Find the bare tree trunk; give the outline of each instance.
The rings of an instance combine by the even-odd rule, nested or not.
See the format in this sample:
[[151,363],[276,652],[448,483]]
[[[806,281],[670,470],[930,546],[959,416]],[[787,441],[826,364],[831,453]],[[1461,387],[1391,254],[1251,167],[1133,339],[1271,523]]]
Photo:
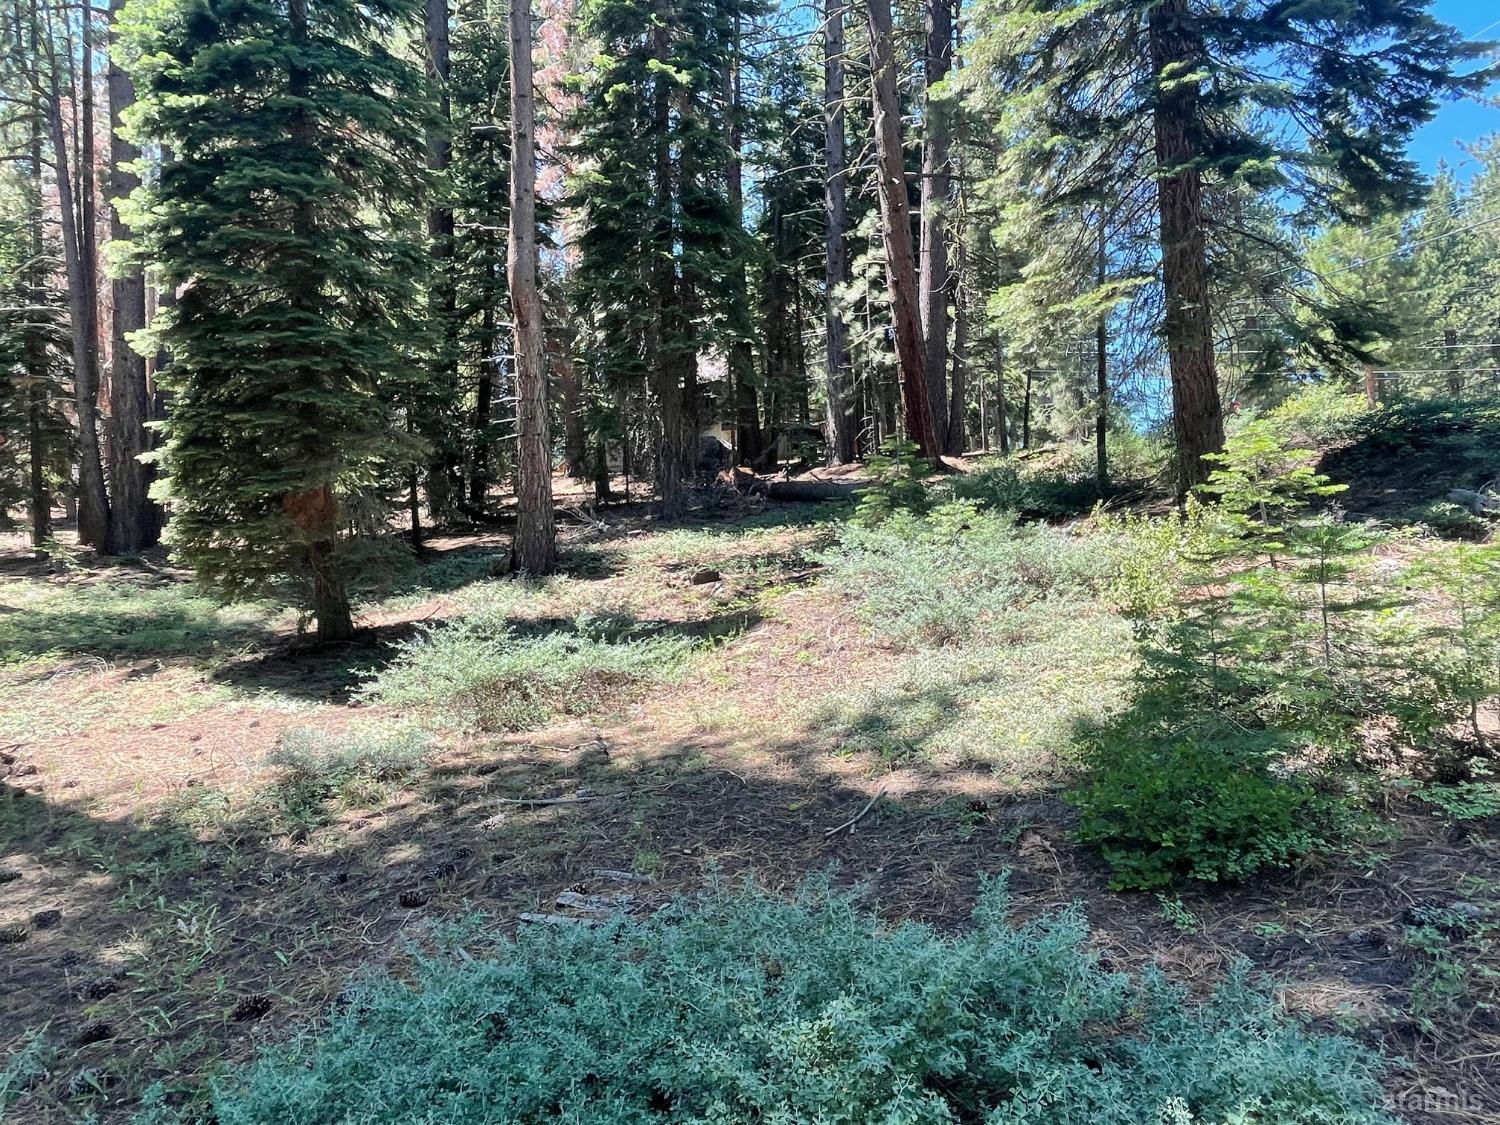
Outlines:
[[518,424],[517,526],[513,548],[513,569],[535,575],[551,574],[556,565],[556,543],[551,481],[551,447],[543,353],[542,309],[538,287],[535,200],[535,121],[530,0],[510,0],[509,33],[511,82],[510,96],[511,138],[510,231],[508,246],[508,283],[514,330]]
[[[493,304],[486,300],[481,310],[481,352],[472,422],[474,444],[469,477],[469,503],[471,508],[482,510],[486,502],[491,481],[491,454],[489,436],[494,389],[498,380],[498,366],[496,355],[498,335]],[[486,264],[486,273],[493,277],[493,264]]]
[[[131,347],[127,336],[146,327],[146,285],[142,269],[133,265],[129,272],[112,280],[111,366],[109,439],[112,534],[113,550],[132,554],[156,543],[162,521],[147,493],[153,476],[151,467],[139,459],[151,447],[146,424],[151,414],[146,359]],[[117,34],[113,23],[110,32],[111,47],[107,81],[110,119],[110,194],[113,204],[110,227],[111,243],[123,243],[132,235],[120,217],[120,205],[140,183],[130,165],[140,157],[139,150],[122,137],[122,115],[134,102],[134,85],[117,60]],[[110,0],[111,19],[117,23],[124,0]]]
[[836,298],[836,290],[849,281],[849,254],[847,240],[847,162],[844,106],[845,87],[844,74],[844,0],[824,0],[824,118],[826,171],[825,188],[825,237],[826,251],[825,340],[827,423],[829,459],[832,464],[847,464],[855,459],[855,417],[848,329]]
[[[27,399],[28,458],[28,507],[31,546],[39,549],[52,534],[51,502],[46,483],[46,442],[45,425],[48,402],[47,345],[41,330],[47,307],[46,272],[44,261],[43,144],[41,119],[34,111],[29,115],[28,184],[29,261],[27,265],[29,312],[26,338],[25,363],[29,384]],[[33,21],[31,40],[31,64],[39,65],[36,40],[36,27]],[[17,44],[21,41],[20,11],[17,5]]]
[[1224,432],[1213,346],[1212,316],[1209,303],[1201,173],[1192,163],[1200,154],[1195,135],[1199,95],[1196,81],[1186,81],[1182,74],[1202,62],[1202,48],[1186,25],[1188,0],[1166,0],[1149,12],[1148,31],[1152,64],[1161,88],[1153,108],[1165,311],[1165,333],[1173,393],[1173,415],[1179,470],[1179,490],[1184,494],[1206,479],[1212,467],[1204,458],[1223,449]]
[[1003,345],[997,344],[996,353],[995,395],[996,405],[996,425],[999,449],[1002,455],[1008,455],[1010,451],[1008,408],[1005,386]]
[[[646,345],[653,360],[660,429],[656,463],[659,517],[665,520],[679,519],[686,511],[686,498],[681,470],[683,418],[681,363],[677,353],[682,349],[676,266],[671,250],[676,240],[673,222],[673,174],[669,132],[671,110],[667,80],[657,75],[653,123],[656,148],[654,158],[655,221],[652,296],[654,314]],[[669,57],[667,25],[663,15],[653,32],[653,52],[659,62],[666,64]]]
[[953,287],[954,309],[954,336],[951,363],[952,367],[945,452],[959,457],[965,452],[967,392],[965,370],[968,329],[968,319],[961,288],[967,253],[961,238],[957,242],[956,266]]
[[561,402],[565,458],[568,476],[574,480],[588,480],[588,466],[587,437],[584,422],[583,393],[582,380],[573,359],[567,340],[561,338],[553,354],[553,365],[561,395]]
[[923,337],[918,312],[917,281],[913,258],[910,212],[902,144],[893,45],[890,0],[865,0],[870,36],[872,90],[884,251],[900,377],[901,396],[908,436],[917,446],[921,455],[936,461],[941,452],[934,428],[926,375]]
[[[81,200],[73,191],[68,140],[62,117],[62,95],[59,83],[59,63],[50,22],[46,31],[49,80],[44,101],[54,159],[54,168],[67,282],[79,448],[78,536],[81,542],[107,553],[109,549],[109,510],[99,438],[98,412],[99,364],[96,327],[97,301],[94,258],[87,254],[87,233],[80,230],[79,216],[92,209],[93,199]],[[93,151],[90,143],[83,151]]]
[[924,63],[926,89],[919,226],[919,303],[925,352],[926,380],[935,436],[943,448],[948,450],[949,401],[946,385],[948,361],[948,300],[949,294],[947,216],[951,183],[949,160],[950,124],[947,108],[933,99],[930,91],[948,75],[952,64],[952,0],[925,0],[926,48]]
[[[1109,483],[1108,440],[1109,410],[1108,361],[1108,336],[1107,313],[1101,310],[1096,326],[1096,476],[1098,488],[1101,494],[1107,490]],[[1107,279],[1107,241],[1105,231],[1101,224],[1097,276],[1098,285],[1102,287]]]
[[1025,379],[1022,420],[1022,449],[1028,451],[1031,447],[1031,427],[1033,388],[1033,369],[1027,368],[1025,375]]
[[[727,356],[733,399],[735,445],[739,463],[754,462],[761,454],[764,440],[760,419],[759,395],[756,387],[752,344],[748,338],[736,338],[731,342]],[[740,16],[736,14],[734,30],[734,58],[725,75],[725,96],[728,107],[728,147],[726,173],[728,205],[735,221],[743,227],[743,96],[740,63]],[[745,263],[740,263],[731,279],[734,306],[743,327],[747,329],[751,322]]]
[[441,182],[426,215],[431,274],[429,301],[431,319],[437,330],[436,347],[431,366],[432,415],[423,429],[432,451],[425,478],[429,511],[434,523],[452,515],[461,496],[461,453],[446,422],[451,404],[447,399],[458,394],[457,296],[453,275],[455,229],[445,176],[451,161],[450,36],[450,14],[448,0],[425,0],[426,73],[437,89],[437,113],[426,137],[427,167]]

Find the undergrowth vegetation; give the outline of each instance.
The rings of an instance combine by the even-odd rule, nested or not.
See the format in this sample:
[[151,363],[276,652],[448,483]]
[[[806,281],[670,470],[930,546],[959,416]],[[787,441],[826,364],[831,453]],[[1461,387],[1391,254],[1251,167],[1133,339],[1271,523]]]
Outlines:
[[[481,959],[442,952],[420,960],[414,982],[377,976],[353,992],[318,1038],[300,1038],[219,1085],[213,1112],[221,1125],[261,1123],[566,1121],[620,1123],[725,1121],[938,1123],[965,1120],[1107,1123],[1273,1121],[1280,1125],[1384,1122],[1377,1059],[1348,1040],[1309,1033],[1236,973],[1207,1003],[1195,1003],[1158,974],[1136,978],[1105,970],[1088,947],[1088,931],[1077,910],[1012,927],[1002,885],[983,894],[970,932],[951,938],[914,923],[893,928],[815,883],[793,904],[750,892],[720,893],[675,905],[647,921],[533,929]],[[450,934],[451,945],[484,939],[477,926]]]
[[254,604],[225,607],[187,583],[119,580],[61,581],[6,586],[4,612],[0,612],[0,665],[84,655],[105,660],[154,659],[187,656],[201,657],[217,650],[225,653],[268,636],[272,615],[264,605]]
[[455,719],[489,731],[521,730],[540,725],[556,714],[584,714],[626,701],[648,684],[670,677],[701,641],[693,636],[669,633],[616,612],[583,613],[566,622],[528,624],[497,615],[476,613],[449,624],[429,627],[402,645],[396,659],[373,677],[363,690],[368,699],[384,704],[435,708]]
[[401,787],[423,774],[435,751],[434,736],[416,726],[386,723],[369,723],[337,734],[298,726],[288,729],[262,763],[272,776],[266,784],[230,791],[198,786],[186,790],[165,809],[165,819],[198,833],[301,837],[329,822],[341,809],[375,809]]
[[[1361,802],[1391,773],[1412,775],[1444,792],[1492,791],[1487,769],[1500,731],[1500,545],[1438,545],[1418,532],[1351,517],[1339,506],[1347,487],[1318,472],[1309,446],[1367,441],[1383,427],[1450,430],[1465,452],[1484,421],[1427,403],[1372,411],[1357,397],[1317,387],[1236,427],[1209,480],[1175,517],[1102,511],[1065,527],[1022,521],[1022,514],[1053,515],[1014,462],[949,481],[923,482],[906,446],[888,449],[854,519],[821,560],[866,627],[917,653],[900,676],[825,708],[822,721],[849,746],[895,762],[982,759],[1013,775],[1040,776],[1039,762],[1080,770],[1071,798],[1080,810],[1079,838],[1100,848],[1118,887],[1158,889],[1179,881],[1235,881],[1333,846]],[[1048,659],[1060,643],[1066,659]]]
[[1058,612],[1057,603],[1086,598],[1104,586],[1110,573],[1113,558],[1103,543],[1040,523],[1021,524],[1013,513],[982,510],[972,501],[946,501],[921,514],[905,507],[876,522],[853,522],[840,533],[836,545],[819,556],[834,587],[857,597],[857,615],[873,628],[899,642],[912,646],[950,644],[979,639],[1005,639],[1027,634],[1039,603],[1049,603],[1048,612]]
[[1130,625],[1122,617],[1086,603],[1074,603],[1061,613],[1059,604],[1042,605],[1029,615],[1009,615],[1010,635],[963,646],[925,649],[912,654],[892,679],[854,687],[821,705],[813,716],[814,727],[842,753],[869,753],[890,767],[928,762],[988,769],[1007,782],[1022,787],[1049,786],[1075,761],[1078,725],[1104,722],[1127,704],[1134,653]]

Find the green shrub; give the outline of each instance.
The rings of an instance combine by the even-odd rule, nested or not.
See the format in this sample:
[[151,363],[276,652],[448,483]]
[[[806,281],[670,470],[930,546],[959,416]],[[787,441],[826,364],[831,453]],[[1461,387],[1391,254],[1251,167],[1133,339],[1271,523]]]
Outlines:
[[985,509],[1041,519],[1060,519],[1087,513],[1099,502],[1100,494],[1092,463],[1069,468],[1009,456],[979,470],[947,480],[942,486],[953,499],[972,502]]
[[791,904],[754,893],[716,894],[675,906],[649,920],[527,930],[488,959],[434,955],[419,962],[413,983],[381,976],[356,989],[320,1035],[297,1039],[219,1085],[213,1103],[219,1125],[326,1125],[559,1121],[606,1125],[719,1122],[921,1125],[970,1121],[1107,1125],[1200,1121],[1372,1125],[1382,1121],[1379,1059],[1349,1040],[1308,1032],[1236,971],[1211,1000],[1197,1005],[1157,973],[1137,978],[1102,970],[1077,910],[1014,927],[1007,922],[1004,890],[992,887],[981,896],[972,932],[952,937],[913,923],[893,927],[818,888]]
[[[261,831],[305,832],[329,821],[329,802],[355,807],[371,807],[385,800],[396,786],[417,776],[435,752],[431,736],[415,727],[370,726],[365,729],[336,732],[291,726],[265,759],[280,775],[243,807],[225,798],[218,814],[225,821]],[[210,804],[197,809],[198,817],[214,814]],[[191,790],[205,794],[201,801],[208,801],[211,790]],[[179,810],[189,821],[193,810]]]
[[427,629],[403,646],[396,660],[362,688],[363,694],[379,702],[398,706],[445,705],[485,730],[521,730],[544,723],[555,714],[584,714],[623,700],[647,684],[670,674],[696,645],[691,637],[659,635],[629,618],[605,613],[580,615],[562,628],[524,627],[500,618],[480,614],[452,624]]
[[937,506],[925,518],[899,511],[875,527],[847,525],[834,547],[815,557],[825,565],[829,582],[857,599],[860,618],[886,635],[906,644],[947,644],[978,636],[1004,637],[1015,631],[1019,614],[1044,599],[1094,590],[1106,583],[1113,562],[1104,544],[1043,525],[1019,525],[1011,514],[979,511],[973,502],[951,502]]
[[1249,734],[1216,724],[1199,730],[1170,730],[1145,720],[1117,723],[1086,740],[1084,747],[1085,781],[1069,795],[1080,812],[1077,839],[1098,847],[1113,871],[1112,886],[1122,889],[1156,889],[1183,880],[1214,882],[1239,881],[1263,869],[1281,866],[1321,844],[1317,826],[1330,813],[1332,804],[1295,776],[1279,776],[1275,766],[1279,749],[1273,736]]
[[1351,392],[1335,383],[1325,382],[1305,387],[1267,413],[1265,418],[1294,444],[1318,447],[1358,437],[1370,423],[1372,412],[1363,394]]
[[857,524],[874,527],[898,512],[922,514],[931,506],[924,478],[931,470],[931,464],[919,456],[918,447],[912,441],[891,439],[884,444],[876,455],[871,457],[867,467],[873,479],[870,486],[859,491],[859,502],[853,518]]

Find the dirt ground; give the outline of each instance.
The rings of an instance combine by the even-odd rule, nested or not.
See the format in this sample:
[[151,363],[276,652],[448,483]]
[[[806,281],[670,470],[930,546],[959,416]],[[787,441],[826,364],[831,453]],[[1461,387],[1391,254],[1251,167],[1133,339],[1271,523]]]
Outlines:
[[[235,650],[124,660],[83,653],[0,671],[0,690],[48,720],[0,750],[0,1049],[22,1051],[40,1032],[50,1053],[5,1118],[21,1122],[126,1121],[150,1087],[170,1104],[195,1104],[212,1074],[313,1019],[366,966],[398,966],[435,921],[483,913],[502,930],[531,915],[570,915],[558,894],[629,891],[638,910],[717,880],[749,875],[778,891],[832,865],[884,915],[962,928],[982,877],[1005,872],[1022,917],[1081,900],[1109,961],[1123,968],[1157,964],[1196,990],[1209,990],[1237,959],[1247,958],[1292,1008],[1400,1058],[1389,1079],[1394,1109],[1411,1122],[1500,1122],[1500,1035],[1495,950],[1464,937],[1462,919],[1500,903],[1500,817],[1459,826],[1394,796],[1376,828],[1342,854],[1243,887],[1199,892],[1168,901],[1110,891],[1098,860],[1069,842],[1070,810],[1054,791],[1006,786],[991,772],[923,764],[901,768],[839,746],[817,720],[819,702],[894,674],[902,656],[858,627],[806,554],[824,532],[789,504],[784,528],[752,537],[708,538],[708,557],[672,548],[637,505],[588,513],[580,496],[563,532],[568,589],[602,602],[624,589],[661,619],[723,628],[721,639],[679,677],[614,710],[511,736],[451,731],[431,771],[371,808],[340,808],[310,833],[263,837],[171,813],[199,796],[264,784],[264,757],[290,727],[339,730],[382,715],[351,689],[417,627],[454,612],[454,594],[439,592],[372,608],[355,647],[314,650],[281,618]],[[13,553],[0,563],[0,613],[27,584],[123,578],[88,566],[62,575]],[[432,541],[433,557],[503,555],[503,532],[461,532]],[[1439,952],[1413,947],[1408,934],[1432,917],[1446,938]],[[1437,1007],[1438,991],[1461,969],[1468,984],[1464,1003]],[[733,503],[698,527],[731,532],[748,513]],[[166,584],[183,578],[157,559],[133,580]]]

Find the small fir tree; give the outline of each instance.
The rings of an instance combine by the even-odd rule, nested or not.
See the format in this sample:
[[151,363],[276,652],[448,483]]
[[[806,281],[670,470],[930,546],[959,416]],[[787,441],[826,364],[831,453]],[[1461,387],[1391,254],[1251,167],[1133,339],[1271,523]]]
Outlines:
[[405,400],[415,279],[420,276],[420,245],[401,224],[419,201],[426,92],[421,72],[389,50],[393,29],[411,16],[411,0],[158,0],[133,8],[126,29],[140,98],[132,120],[138,138],[168,152],[158,179],[137,197],[140,249],[181,296],[159,320],[160,339],[173,356],[161,379],[171,398],[161,496],[172,504],[171,542],[205,584],[232,599],[288,587],[312,610],[320,639],[349,636],[350,540],[379,526],[380,504],[407,453],[393,403]]

